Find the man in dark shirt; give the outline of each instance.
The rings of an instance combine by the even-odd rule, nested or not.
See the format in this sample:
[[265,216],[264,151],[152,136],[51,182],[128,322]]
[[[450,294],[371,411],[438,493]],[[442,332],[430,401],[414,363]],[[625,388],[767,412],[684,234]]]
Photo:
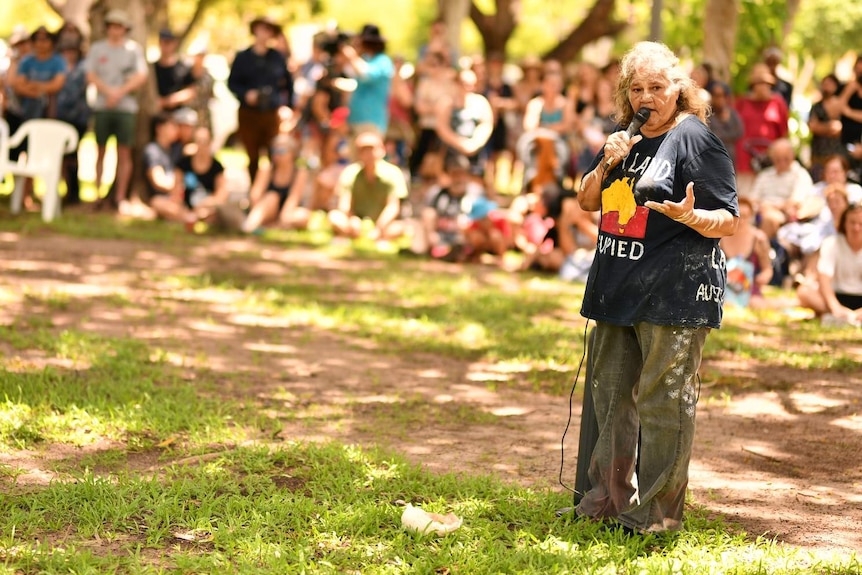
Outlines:
[[265,150],[278,132],[279,126],[279,109],[288,106],[292,99],[293,82],[284,55],[269,45],[282,33],[280,25],[266,17],[259,17],[252,20],[250,28],[255,41],[248,49],[238,52],[233,62],[228,80],[228,86],[240,103],[238,114],[238,135],[248,155],[250,181],[254,181],[257,172],[261,149]]
[[172,112],[179,108],[190,104],[196,96],[196,90],[189,66],[180,60],[178,53],[179,38],[169,29],[162,29],[159,34],[160,57],[154,64],[154,69],[159,97],[158,103],[161,111]]

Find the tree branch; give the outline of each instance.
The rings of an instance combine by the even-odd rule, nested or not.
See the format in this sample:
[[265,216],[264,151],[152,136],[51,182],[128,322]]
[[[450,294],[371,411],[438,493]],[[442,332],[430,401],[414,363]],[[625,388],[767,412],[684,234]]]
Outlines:
[[480,31],[485,27],[489,26],[489,16],[482,12],[475,3],[476,2],[470,1],[470,17],[476,26]]
[[572,59],[586,45],[593,41],[605,36],[615,36],[627,27],[626,23],[614,20],[613,15],[615,7],[615,0],[596,0],[584,20],[555,47],[544,55],[542,59],[553,59],[564,61]]
[[180,36],[180,42],[184,42],[187,36],[200,20],[204,13],[210,6],[214,4],[215,0],[197,0],[194,12],[189,22],[183,30]]

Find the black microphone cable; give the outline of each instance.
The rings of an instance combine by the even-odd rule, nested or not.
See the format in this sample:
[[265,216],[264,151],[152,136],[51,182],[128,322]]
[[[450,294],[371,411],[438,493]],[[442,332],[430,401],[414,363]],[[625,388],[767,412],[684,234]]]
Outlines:
[[[583,498],[584,494],[579,492],[575,487],[571,487],[565,483],[563,476],[565,463],[565,440],[571,425],[573,413],[573,398],[584,362],[587,357],[588,333],[590,318],[587,316],[582,337],[583,345],[583,351],[571,387],[568,400],[568,418],[560,442],[561,448],[559,477],[558,482],[563,488],[572,493],[572,510],[576,507],[579,497]],[[585,287],[584,300],[589,296],[592,309],[595,302],[596,283],[599,273],[600,266],[599,255],[599,232],[594,258],[595,272],[593,286],[588,294]],[[598,228],[601,232],[603,213],[600,206]],[[590,385],[590,381],[585,381],[584,385]],[[594,169],[601,169],[600,164]]]

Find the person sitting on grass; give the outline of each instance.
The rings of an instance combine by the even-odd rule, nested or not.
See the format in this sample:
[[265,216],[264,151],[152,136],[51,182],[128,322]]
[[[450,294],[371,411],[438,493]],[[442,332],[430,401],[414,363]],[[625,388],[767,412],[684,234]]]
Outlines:
[[836,233],[835,226],[848,204],[862,202],[862,187],[848,180],[849,162],[844,156],[835,155],[828,158],[823,165],[824,180],[814,185],[812,194],[801,207],[796,221],[790,222],[778,229],[777,238],[792,259],[801,261],[801,270],[794,278],[796,282],[817,278],[817,258],[822,241],[827,237]]
[[277,224],[292,228],[305,228],[309,217],[308,211],[299,205],[308,177],[308,169],[297,165],[296,141],[289,134],[281,133],[273,138],[270,148],[271,163],[268,167],[258,170],[250,192],[251,208],[241,228],[244,233],[259,233],[266,225]]
[[464,255],[458,260],[479,263],[483,254],[491,254],[496,265],[503,266],[505,253],[512,245],[512,229],[506,211],[499,208],[498,204],[484,195],[473,199],[468,216],[470,222],[465,232],[466,243]]
[[417,254],[428,254],[433,258],[455,261],[460,257],[464,246],[464,230],[469,222],[468,215],[473,201],[484,195],[484,188],[473,180],[470,173],[470,160],[464,155],[453,155],[447,160],[444,177],[448,180],[448,185],[439,184],[434,186],[429,190],[427,203],[421,211],[421,221],[415,230],[412,245],[412,251]]
[[841,215],[837,229],[838,233],[826,238],[821,245],[820,256],[817,264],[818,282],[807,282],[800,284],[797,292],[801,305],[812,309],[821,318],[824,325],[833,326],[842,326],[847,325],[862,326],[862,204],[851,204]]
[[739,224],[735,233],[720,239],[719,244],[726,257],[727,263],[727,288],[725,295],[726,301],[731,302],[740,307],[763,308],[762,289],[771,281],[773,273],[769,240],[765,233],[754,225],[755,211],[753,202],[748,198],[739,198]]
[[195,129],[193,135],[193,154],[184,156],[179,162],[178,169],[182,172],[184,191],[184,203],[187,209],[193,212],[198,221],[224,226],[229,229],[238,229],[244,217],[238,206],[229,205],[227,184],[224,166],[213,156],[211,132],[209,128],[201,126]]
[[407,197],[407,187],[404,174],[399,167],[384,160],[385,151],[382,137],[373,131],[359,133],[354,142],[358,161],[347,166],[340,176],[336,189],[338,207],[328,213],[334,235],[354,239],[364,236],[371,241],[396,239],[404,233],[404,222],[398,219],[402,200]]
[[335,207],[335,188],[341,174],[350,161],[350,148],[349,127],[347,123],[349,109],[345,107],[339,107],[331,112],[328,129],[322,136],[321,167],[315,179],[310,209],[328,211]]
[[180,222],[192,227],[196,220],[193,212],[186,207],[184,200],[184,188],[182,176],[177,168],[172,152],[172,148],[178,137],[178,130],[176,122],[170,114],[160,113],[154,119],[155,140],[146,145],[143,152],[143,165],[150,206],[157,216],[166,220]]

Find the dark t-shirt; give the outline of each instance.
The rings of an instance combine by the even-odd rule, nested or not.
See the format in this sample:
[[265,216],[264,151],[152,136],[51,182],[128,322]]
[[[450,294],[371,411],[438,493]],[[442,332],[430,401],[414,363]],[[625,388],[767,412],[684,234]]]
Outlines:
[[238,52],[232,65],[228,80],[228,86],[240,102],[241,107],[248,107],[245,97],[247,92],[251,90],[258,90],[257,110],[274,110],[283,105],[287,105],[293,101],[293,81],[287,67],[287,62],[281,53],[271,48],[263,55],[258,54],[250,48],[245,50]]
[[157,84],[157,89],[160,96],[164,97],[177,92],[193,84],[194,80],[191,74],[190,68],[181,61],[169,66],[164,66],[156,62],[154,67]]
[[154,188],[149,177],[149,171],[153,168],[159,166],[163,168],[166,173],[170,173],[174,171],[176,167],[170,151],[163,148],[155,142],[150,142],[145,147],[143,153],[143,164],[147,189],[150,196],[159,195],[165,195],[165,192]]
[[458,231],[458,217],[468,211],[464,209],[463,195],[459,197],[454,196],[448,188],[443,188],[431,198],[428,204],[437,214],[437,230],[444,232],[454,233]]
[[217,177],[224,172],[224,167],[219,161],[213,158],[209,169],[205,172],[196,172],[193,168],[191,156],[185,156],[179,161],[178,168],[183,172],[185,188],[184,200],[187,207],[194,208],[205,197],[213,194],[215,189],[215,182]]
[[[862,123],[845,116],[841,116],[842,127],[841,140],[842,144],[858,144],[862,138]],[[852,109],[856,111],[862,110],[862,97],[856,89],[851,95],[848,101],[848,106]]]
[[[584,316],[618,325],[633,325],[640,322],[687,327],[720,327],[726,277],[725,259],[716,239],[710,239],[660,213],[638,205],[635,200],[636,193],[658,201],[683,201],[688,182],[694,182],[695,207],[706,210],[725,209],[737,216],[738,210],[733,164],[723,144],[702,122],[692,115],[668,132],[655,138],[645,138],[634,146],[627,158],[610,172],[603,184],[601,203],[602,214],[596,257],[591,269],[581,311]],[[590,171],[603,159],[602,151],[594,161]]]

